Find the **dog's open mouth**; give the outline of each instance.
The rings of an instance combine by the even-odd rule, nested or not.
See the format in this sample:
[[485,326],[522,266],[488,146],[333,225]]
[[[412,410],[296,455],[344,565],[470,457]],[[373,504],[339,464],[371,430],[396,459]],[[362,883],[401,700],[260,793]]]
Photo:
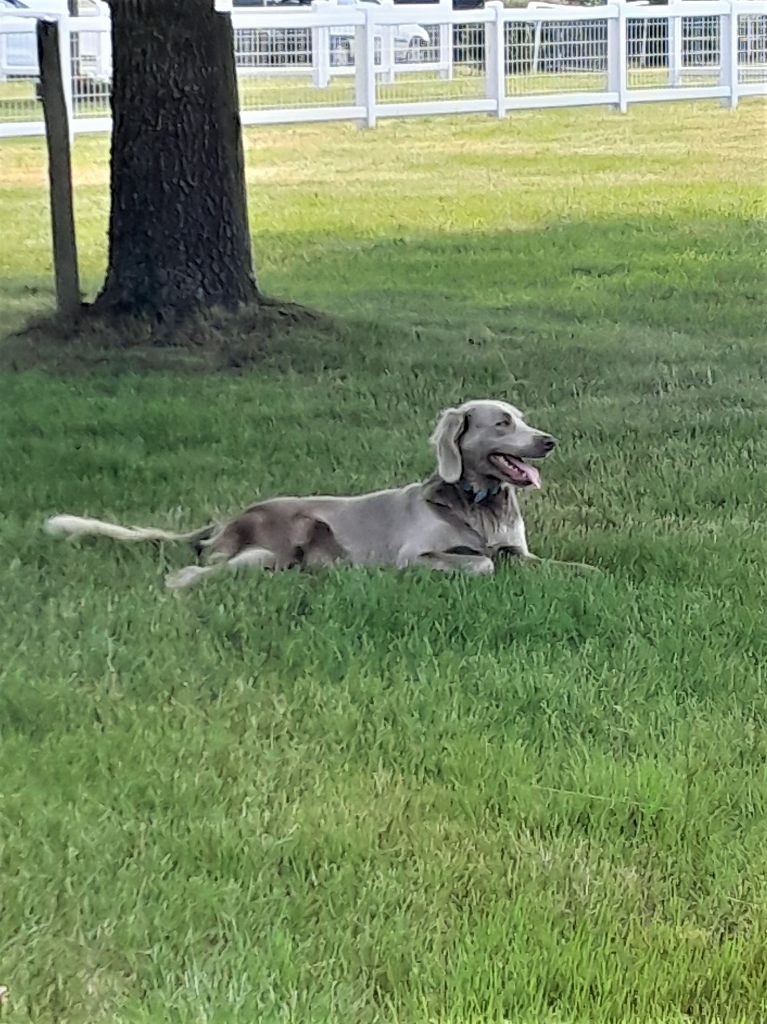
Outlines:
[[496,468],[500,470],[504,477],[516,486],[531,486],[535,488],[540,488],[541,484],[540,474],[536,468],[522,461],[518,457],[501,453],[494,453],[489,456],[489,460]]

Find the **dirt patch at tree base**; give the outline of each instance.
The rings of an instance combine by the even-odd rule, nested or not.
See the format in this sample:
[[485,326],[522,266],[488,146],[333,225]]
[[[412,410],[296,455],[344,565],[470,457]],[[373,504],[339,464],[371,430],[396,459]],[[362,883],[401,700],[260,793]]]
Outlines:
[[175,317],[155,318],[107,314],[84,304],[77,319],[65,320],[58,316],[36,320],[6,340],[0,348],[0,371],[15,372],[37,369],[59,374],[75,374],[93,371],[134,372],[236,372],[268,363],[300,370],[333,364],[339,341],[350,328],[327,314],[296,304],[268,298],[234,311],[208,310]]

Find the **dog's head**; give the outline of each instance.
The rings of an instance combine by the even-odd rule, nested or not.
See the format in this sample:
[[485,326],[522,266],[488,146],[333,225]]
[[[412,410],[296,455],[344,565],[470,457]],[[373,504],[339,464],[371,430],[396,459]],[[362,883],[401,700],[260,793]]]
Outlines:
[[556,441],[552,436],[528,425],[519,409],[503,401],[489,400],[473,400],[443,411],[431,439],[436,451],[439,476],[448,483],[454,483],[463,477],[507,483],[517,487],[540,487],[540,476],[537,469],[527,463],[526,459],[543,459],[555,447]]

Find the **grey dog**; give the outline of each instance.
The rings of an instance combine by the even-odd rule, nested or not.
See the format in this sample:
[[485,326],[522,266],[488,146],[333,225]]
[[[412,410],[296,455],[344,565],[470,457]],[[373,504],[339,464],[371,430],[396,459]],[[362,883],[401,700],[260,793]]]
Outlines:
[[475,574],[493,573],[498,556],[505,553],[527,561],[540,561],[529,550],[517,493],[520,489],[540,487],[539,471],[526,460],[544,459],[556,446],[554,437],[527,424],[520,410],[501,400],[473,400],[443,411],[431,438],[437,457],[437,471],[426,481],[357,496],[281,497],[259,502],[226,523],[209,525],[184,534],[159,529],[126,527],[104,521],[67,515],[53,516],[46,524],[49,533],[67,536],[101,535],[122,541],[186,541],[195,544],[204,564],[189,565],[167,576],[166,585],[172,589],[186,587],[220,571],[256,567],[275,571],[322,566],[338,563],[403,567],[420,565],[443,571],[463,571]]

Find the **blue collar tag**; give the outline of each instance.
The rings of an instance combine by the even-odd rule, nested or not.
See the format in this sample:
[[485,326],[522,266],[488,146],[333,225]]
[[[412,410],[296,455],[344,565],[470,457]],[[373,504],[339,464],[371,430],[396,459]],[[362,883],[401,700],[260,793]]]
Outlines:
[[472,503],[477,504],[483,503],[487,498],[496,496],[499,492],[501,487],[500,483],[496,484],[492,489],[482,489],[476,492],[471,484],[465,481],[461,481],[461,486],[464,492],[472,496]]

